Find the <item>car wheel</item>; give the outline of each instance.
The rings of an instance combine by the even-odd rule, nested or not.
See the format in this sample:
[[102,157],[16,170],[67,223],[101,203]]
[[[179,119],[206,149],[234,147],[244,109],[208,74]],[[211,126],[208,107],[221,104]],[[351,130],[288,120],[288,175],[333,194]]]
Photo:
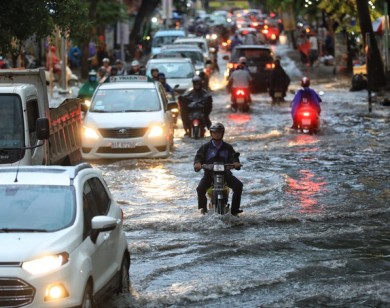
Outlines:
[[129,265],[129,261],[127,256],[124,256],[122,262],[119,274],[119,282],[118,286],[117,293],[128,293],[130,288],[130,284]]
[[88,283],[85,289],[82,301],[80,308],[93,308],[94,306],[93,301],[93,297],[92,288],[90,283]]

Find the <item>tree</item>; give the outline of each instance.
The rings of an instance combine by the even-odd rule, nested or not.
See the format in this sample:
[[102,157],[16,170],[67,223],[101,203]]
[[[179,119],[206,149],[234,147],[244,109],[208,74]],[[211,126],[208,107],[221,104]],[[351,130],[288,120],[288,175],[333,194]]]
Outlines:
[[[356,0],[361,31],[362,34],[365,41],[365,45],[369,47],[366,49],[367,55],[367,66],[368,82],[370,90],[378,90],[378,87],[382,87],[386,85],[386,81],[383,62],[377,44],[373,31],[372,24],[369,12],[368,2],[365,0]],[[369,41],[366,41],[367,37],[365,36],[368,35]]]
[[78,0],[53,0],[49,1],[43,0],[13,0],[11,1],[3,1],[0,12],[0,42],[1,40],[0,51],[3,54],[12,54],[14,59],[20,54],[23,49],[23,42],[29,38],[34,36],[38,39],[45,38],[53,34],[57,27],[62,34],[83,31],[86,18],[87,8],[83,2]]
[[160,3],[160,0],[143,0],[137,14],[130,36],[129,47],[128,46],[129,53],[131,58],[134,58],[137,49],[136,46],[139,43],[140,39],[140,34],[142,27],[145,22],[149,22],[150,18],[158,4]]

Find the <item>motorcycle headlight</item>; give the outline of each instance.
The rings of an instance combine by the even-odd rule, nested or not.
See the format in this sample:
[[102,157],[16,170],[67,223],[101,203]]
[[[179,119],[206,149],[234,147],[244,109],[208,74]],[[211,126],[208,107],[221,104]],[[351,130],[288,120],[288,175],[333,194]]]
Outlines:
[[35,275],[39,274],[43,274],[57,269],[68,262],[69,257],[68,253],[64,252],[59,254],[55,255],[46,256],[41,258],[25,262],[22,264],[22,268],[31,274]]
[[95,129],[90,128],[85,126],[83,126],[83,136],[88,139],[98,139],[99,137],[99,136]]

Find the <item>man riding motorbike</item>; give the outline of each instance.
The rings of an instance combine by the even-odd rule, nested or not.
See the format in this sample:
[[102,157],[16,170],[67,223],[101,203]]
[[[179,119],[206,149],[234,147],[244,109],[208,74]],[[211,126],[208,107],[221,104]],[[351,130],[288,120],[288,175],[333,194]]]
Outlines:
[[299,108],[305,104],[309,104],[313,108],[314,108],[318,115],[320,115],[321,109],[320,104],[322,101],[320,97],[315,90],[310,88],[310,79],[306,76],[301,79],[301,83],[302,89],[298,90],[298,91],[295,95],[293,100],[291,104],[292,108],[291,111],[293,122],[293,124],[291,128],[296,129],[298,128],[297,115]]
[[290,78],[282,67],[278,58],[274,63],[275,65],[274,69],[271,71],[270,78],[269,94],[273,101],[275,101],[275,93],[280,91],[282,96],[281,99],[283,102],[286,95],[287,90],[290,83]]
[[233,103],[234,99],[234,89],[237,88],[245,88],[246,90],[247,98],[250,104],[252,101],[250,93],[250,84],[252,80],[252,78],[249,72],[250,71],[245,68],[246,63],[242,62],[240,62],[237,67],[237,69],[233,71],[229,78],[228,82],[229,82],[228,86],[231,90],[231,100]]
[[85,101],[90,101],[95,90],[99,83],[97,79],[97,74],[95,70],[91,70],[89,73],[88,78],[88,80],[83,84],[78,93],[78,96],[76,97],[83,99],[85,103]]
[[[225,164],[234,164],[235,170],[240,170],[241,164],[239,160],[238,154],[231,145],[223,140],[225,129],[224,125],[221,123],[215,123],[210,128],[211,140],[200,147],[197,152],[194,159],[194,171],[198,173],[201,169],[203,164],[210,164],[216,162],[221,162]],[[243,188],[242,182],[235,177],[230,170],[226,170],[225,175],[225,179],[228,186],[233,190],[231,214],[236,216],[238,214],[243,212],[240,208],[241,196]],[[207,202],[206,191],[211,186],[213,178],[212,177],[212,171],[206,170],[205,169],[204,174],[197,187],[198,205],[198,210],[199,208],[204,215],[207,211]]]
[[190,108],[193,104],[197,103],[201,103],[203,105],[204,119],[204,123],[207,128],[210,129],[211,123],[209,116],[212,110],[212,104],[213,102],[211,94],[205,89],[203,87],[201,78],[198,75],[192,78],[193,88],[190,90],[186,91],[183,95],[179,96],[179,103],[181,116],[183,124],[183,127],[185,131],[185,135],[189,135],[191,127],[191,121],[189,116]]

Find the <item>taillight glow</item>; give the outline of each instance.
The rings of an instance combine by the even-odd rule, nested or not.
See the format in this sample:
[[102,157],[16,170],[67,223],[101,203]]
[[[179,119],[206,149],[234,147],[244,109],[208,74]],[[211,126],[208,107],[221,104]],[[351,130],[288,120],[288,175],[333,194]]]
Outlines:
[[305,111],[305,113],[304,111],[302,115],[305,117],[310,117],[311,113],[310,115],[310,112]]
[[236,91],[236,95],[239,96],[244,96],[245,95],[245,91],[241,89],[239,89]]

